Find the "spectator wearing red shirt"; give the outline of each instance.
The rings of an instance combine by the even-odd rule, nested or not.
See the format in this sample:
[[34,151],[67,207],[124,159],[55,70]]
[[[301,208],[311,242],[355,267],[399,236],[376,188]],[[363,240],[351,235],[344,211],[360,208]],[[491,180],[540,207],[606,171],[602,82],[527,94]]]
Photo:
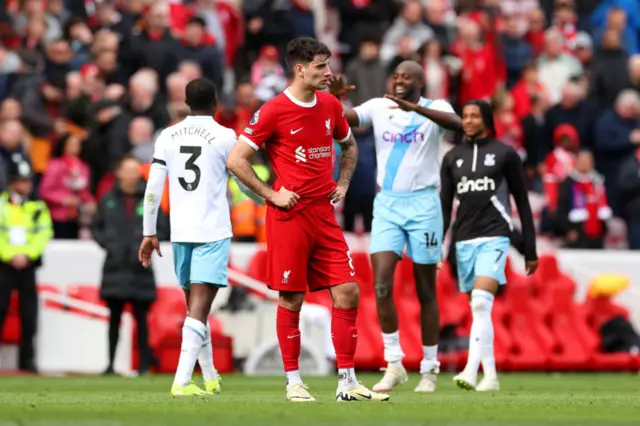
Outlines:
[[480,26],[475,22],[466,19],[460,21],[460,39],[453,47],[453,51],[463,61],[461,76],[459,100],[459,104],[463,104],[472,99],[478,99],[489,100],[496,90],[498,83],[496,76],[494,52],[492,48],[482,41]]

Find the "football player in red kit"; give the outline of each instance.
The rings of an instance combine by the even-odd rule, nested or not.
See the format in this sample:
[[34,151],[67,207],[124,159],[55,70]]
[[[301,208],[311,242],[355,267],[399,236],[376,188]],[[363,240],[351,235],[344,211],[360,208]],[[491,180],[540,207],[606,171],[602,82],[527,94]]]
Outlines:
[[[276,322],[276,328],[287,380],[287,400],[299,402],[315,401],[300,378],[298,363],[300,348],[299,314],[306,291],[330,290],[333,299],[332,332],[339,375],[336,401],[354,401],[389,400],[389,395],[372,392],[357,381],[354,370],[354,357],[357,341],[356,322],[359,292],[351,257],[341,229],[335,218],[333,203],[343,199],[349,186],[357,160],[357,146],[339,101],[331,95],[320,91],[326,88],[331,74],[329,67],[331,54],[327,46],[311,38],[302,37],[292,40],[287,47],[287,62],[294,76],[291,86],[261,107],[244,130],[228,158],[227,167],[242,182],[267,201],[268,285],[279,292],[279,303]],[[249,160],[260,147],[264,148],[277,178],[271,188],[255,175]],[[341,145],[340,172],[337,185],[332,176],[332,159],[333,139]]]

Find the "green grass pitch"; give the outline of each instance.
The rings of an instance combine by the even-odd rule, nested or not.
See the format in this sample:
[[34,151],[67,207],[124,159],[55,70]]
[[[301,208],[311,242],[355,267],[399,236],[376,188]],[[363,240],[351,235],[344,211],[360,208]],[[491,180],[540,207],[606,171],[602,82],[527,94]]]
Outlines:
[[[439,379],[439,390],[433,394],[416,394],[411,391],[417,383],[417,375],[413,374],[409,383],[394,391],[390,402],[338,403],[334,402],[336,377],[307,377],[306,381],[317,403],[289,403],[285,401],[284,377],[249,377],[233,374],[224,377],[221,395],[205,398],[172,398],[169,393],[172,378],[168,376],[155,376],[136,378],[106,377],[0,377],[0,426],[42,426],[207,425],[275,425],[280,426],[351,425],[356,426],[379,425],[534,425],[546,424],[569,425],[640,425],[640,376],[633,374],[576,374],[566,375],[502,374],[501,380],[502,391],[495,393],[477,393],[458,390],[451,381],[452,375],[442,374]],[[370,387],[380,375],[360,374],[359,379]]]

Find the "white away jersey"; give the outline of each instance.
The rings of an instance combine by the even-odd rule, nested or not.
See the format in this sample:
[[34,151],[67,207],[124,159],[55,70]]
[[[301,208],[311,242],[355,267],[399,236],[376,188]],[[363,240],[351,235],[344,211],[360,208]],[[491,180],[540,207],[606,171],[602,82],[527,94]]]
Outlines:
[[234,131],[219,124],[210,116],[189,116],[179,123],[165,129],[159,136],[155,144],[154,162],[164,162],[167,168],[169,183],[171,242],[211,242],[231,237],[232,231],[227,193],[229,174],[226,168],[226,160],[237,139]]
[[[360,126],[372,124],[374,129],[378,169],[377,174],[377,183],[384,191],[410,192],[432,187],[438,188],[440,184],[440,177],[439,152],[444,132],[437,124],[415,112],[409,112],[391,107],[398,106],[392,101],[385,98],[374,98],[353,109],[358,113]],[[428,100],[421,97],[419,103],[423,107],[449,113],[455,112],[452,106],[444,100]]]

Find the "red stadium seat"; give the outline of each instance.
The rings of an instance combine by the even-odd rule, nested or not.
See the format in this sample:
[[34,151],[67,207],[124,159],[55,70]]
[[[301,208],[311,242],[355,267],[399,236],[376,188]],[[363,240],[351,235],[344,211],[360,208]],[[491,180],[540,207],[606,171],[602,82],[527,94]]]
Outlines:
[[549,289],[551,300],[551,310],[548,316],[550,329],[557,343],[555,352],[551,355],[550,363],[551,369],[563,371],[581,371],[589,368],[589,362],[594,349],[597,345],[597,338],[587,324],[586,320],[577,307],[573,299],[573,293],[566,287],[561,286]]
[[512,344],[507,362],[507,369],[518,371],[527,371],[544,370],[547,366],[548,357],[553,350],[555,341],[544,321],[543,311],[532,296],[530,286],[525,281],[515,281],[509,283],[503,298],[505,309],[505,315],[504,319],[511,337]]
[[252,278],[259,281],[266,282],[267,278],[267,250],[257,250],[253,256],[247,268],[247,275]]

